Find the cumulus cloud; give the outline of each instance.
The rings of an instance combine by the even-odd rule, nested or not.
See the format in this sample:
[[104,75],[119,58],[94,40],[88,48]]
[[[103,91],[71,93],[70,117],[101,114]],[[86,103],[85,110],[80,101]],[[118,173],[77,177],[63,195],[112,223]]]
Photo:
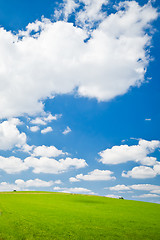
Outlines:
[[83,194],[95,194],[93,191],[88,189],[79,187],[77,188],[66,188],[54,187],[53,190],[60,192],[68,193]]
[[153,178],[157,176],[157,174],[151,167],[141,166],[137,166],[139,167],[134,167],[132,170],[127,172],[123,171],[122,173],[122,177],[127,177],[128,179],[128,177],[140,179]]
[[20,158],[17,158],[13,156],[6,158],[8,157],[4,157],[0,156],[0,170],[2,170],[9,174],[13,174],[18,173],[22,171],[27,170],[28,168]]
[[82,8],[76,15],[76,20],[77,24],[81,26],[90,28],[94,26],[94,24],[105,19],[105,15],[101,10],[103,5],[107,5],[108,3],[108,1],[106,0],[98,0],[100,1],[94,0],[79,0],[79,2]]
[[[52,158],[44,157],[37,158],[33,156],[28,157],[23,160],[19,158],[13,157],[15,156],[7,157],[9,158],[0,156],[0,170],[2,170],[9,174],[19,173],[20,172],[32,168],[34,173],[38,174],[39,173],[44,173],[57,174],[65,172],[70,170],[71,169],[78,169],[86,167],[87,165],[86,161],[84,159],[70,158],[56,160]],[[35,149],[35,154],[44,156],[53,156],[53,155],[57,156],[61,154],[61,150],[55,149],[53,147],[46,147],[42,146]],[[48,148],[48,152],[46,152],[47,150]],[[57,183],[60,184],[60,183],[61,182]]]
[[156,159],[157,158],[148,156],[148,155],[152,153],[158,148],[160,148],[160,141],[155,140],[149,141],[144,140],[140,139],[138,145],[134,145],[130,146],[126,145],[114,146],[110,149],[109,148],[99,153],[102,159],[98,160],[104,164],[116,164],[125,163],[129,161],[132,161],[141,163],[142,165],[146,165],[151,166],[157,164]]
[[112,180],[117,179],[113,176],[111,175],[114,173],[108,170],[100,170],[96,169],[93,171],[88,173],[87,175],[79,174],[74,178],[72,177],[69,179],[71,183],[72,182],[77,182],[81,180],[90,181],[101,181]]
[[3,121],[1,124],[0,122],[0,150],[10,150],[14,147],[19,147],[25,144],[26,142],[26,134],[22,132],[21,134],[16,125],[20,125],[21,123],[18,118],[13,118],[7,121]]
[[41,131],[42,134],[47,134],[45,133],[52,132],[53,131],[52,127],[48,126],[50,127],[45,128],[42,130]]
[[141,198],[155,198],[160,197],[160,195],[154,194],[143,194],[138,196],[134,196],[132,197]]
[[62,150],[58,150],[55,146],[48,146],[50,147],[43,145],[41,146],[35,147],[33,151],[33,156],[49,157],[57,157],[63,154],[65,154]]
[[31,128],[30,126],[30,131],[35,132],[37,132],[40,128],[37,126],[32,126]]
[[114,191],[119,191],[130,190],[130,187],[125,185],[117,185],[113,187],[109,187],[109,190]]
[[17,189],[15,185],[16,184],[10,184],[6,182],[1,182],[0,185],[0,192],[9,191],[13,191],[14,189],[19,190],[21,190],[19,188]]
[[68,125],[67,127],[62,133],[65,135],[71,132],[72,131]]
[[33,168],[33,172],[39,174],[37,173],[42,173],[57,174],[62,173],[71,169],[78,169],[83,168],[87,166],[87,164],[84,159],[70,158],[63,159],[57,160],[45,157],[41,157],[40,159],[33,157],[29,157],[24,160],[25,164],[28,168]]
[[160,191],[160,186],[156,185],[146,184],[139,184],[131,185],[127,185],[121,184],[123,185],[118,185],[111,187],[109,187],[109,190],[114,191],[123,191],[134,190],[145,191],[149,191],[153,192],[156,191]]
[[61,118],[62,114],[56,114],[53,116],[50,112],[47,116],[46,112],[45,115],[41,117],[37,117],[37,118],[31,120],[30,122],[31,124],[40,125],[45,125],[50,122],[54,120],[59,120],[57,119]]
[[156,173],[159,174],[160,174],[160,162],[157,162],[156,166],[155,164],[153,168]]
[[109,195],[105,195],[105,197],[114,198],[120,198],[122,196],[111,194],[107,194]]
[[[115,12],[107,16],[101,10],[103,4],[108,1],[100,0],[81,0],[77,3],[81,5],[79,11],[75,13],[75,25],[69,22],[63,21],[52,22],[48,19],[42,18],[42,20],[29,23],[25,31],[20,31],[17,35],[0,27],[0,49],[1,53],[0,60],[1,69],[0,74],[1,83],[0,92],[0,118],[5,118],[27,114],[32,115],[43,111],[43,100],[58,94],[76,93],[80,96],[91,98],[95,98],[99,101],[107,101],[119,95],[125,94],[131,87],[140,86],[144,80],[144,76],[150,59],[146,47],[151,45],[151,37],[148,30],[151,22],[157,18],[158,14],[156,9],[152,7],[150,3],[140,7],[135,1],[125,1],[118,6]],[[69,15],[77,7],[75,1],[69,0],[65,12]],[[98,24],[91,28],[88,35],[86,28],[93,22]],[[38,123],[45,125],[43,120]],[[89,37],[88,41],[85,40]]]
[[62,181],[61,180],[58,180],[54,181],[54,184],[62,184]]
[[55,184],[60,184],[62,183],[61,180],[51,181],[46,181],[36,178],[38,179],[31,180],[33,179],[30,179],[26,181],[25,181],[21,179],[19,179],[15,180],[15,182],[11,184],[6,182],[1,182],[0,185],[0,191],[11,191],[15,190],[20,191],[31,190],[34,186],[34,188],[45,187],[50,187],[54,185]]
[[37,179],[32,180],[32,179],[25,181],[21,179],[17,179],[15,182],[16,185],[21,188],[25,188],[28,187],[26,188],[33,187],[49,187],[53,185],[54,183],[55,182],[51,181],[46,182],[48,181],[44,181],[42,180],[37,178]]

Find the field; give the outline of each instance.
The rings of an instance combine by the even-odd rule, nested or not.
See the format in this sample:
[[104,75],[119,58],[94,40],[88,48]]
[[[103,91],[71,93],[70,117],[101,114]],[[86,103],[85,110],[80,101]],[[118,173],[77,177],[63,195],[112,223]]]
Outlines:
[[146,240],[160,240],[160,205],[157,204],[108,198],[95,196],[78,195],[68,194],[35,192],[29,193],[0,193],[0,240],[53,240],[58,240],[62,239],[67,240],[92,240],[111,239]]

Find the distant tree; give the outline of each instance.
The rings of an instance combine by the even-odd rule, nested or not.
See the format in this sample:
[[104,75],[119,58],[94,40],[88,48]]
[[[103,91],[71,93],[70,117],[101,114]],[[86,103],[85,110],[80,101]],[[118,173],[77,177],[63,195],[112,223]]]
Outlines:
[[125,199],[123,197],[119,197],[119,199]]

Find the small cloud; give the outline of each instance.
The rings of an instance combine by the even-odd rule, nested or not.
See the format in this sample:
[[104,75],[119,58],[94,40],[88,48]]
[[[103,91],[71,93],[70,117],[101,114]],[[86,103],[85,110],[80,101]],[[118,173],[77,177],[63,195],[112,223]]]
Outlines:
[[54,184],[62,184],[62,181],[61,180],[58,180],[54,181]]
[[77,182],[81,180],[88,181],[104,181],[117,179],[113,176],[111,175],[114,173],[108,170],[103,170],[95,169],[94,171],[90,172],[86,175],[80,174],[76,175],[75,179],[74,177],[72,177],[68,180],[71,182]]
[[47,134],[45,133],[52,132],[53,131],[52,127],[48,127],[42,130],[41,131],[42,134]]
[[151,118],[146,118],[145,121],[151,121]]
[[135,197],[138,198],[147,198],[160,197],[160,195],[154,194],[144,194],[137,196],[133,196],[135,199]]
[[60,192],[68,193],[83,194],[93,194],[91,195],[95,194],[92,190],[84,188],[79,187],[77,188],[61,188],[56,186],[56,187],[53,188],[53,190]]
[[109,194],[104,197],[113,198],[120,198],[122,196],[111,194]]
[[46,115],[42,117],[38,117],[34,119],[33,118],[30,122],[31,124],[42,125],[47,125],[47,123],[53,121],[53,120],[57,120],[62,117],[62,114],[56,114],[53,116],[50,112],[47,116],[47,113]]
[[40,128],[37,126],[32,126],[31,128],[30,126],[30,131],[35,132],[37,132]]
[[47,146],[43,145],[41,146],[35,147],[33,151],[33,156],[44,157],[49,157],[47,158],[53,157],[55,157],[66,154],[62,152],[64,151],[58,149],[54,146]]
[[72,131],[68,125],[67,127],[62,133],[65,135],[69,134],[68,133]]

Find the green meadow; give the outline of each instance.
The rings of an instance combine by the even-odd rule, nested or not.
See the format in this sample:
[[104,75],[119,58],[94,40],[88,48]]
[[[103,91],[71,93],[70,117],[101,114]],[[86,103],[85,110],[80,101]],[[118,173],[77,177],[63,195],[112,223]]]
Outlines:
[[44,240],[62,240],[60,239],[69,240],[92,240],[90,239],[99,240],[103,239],[140,240],[140,239],[147,240],[160,240],[160,205],[158,204],[126,200],[114,199],[104,197],[80,195],[56,193],[34,192],[17,192],[13,193],[0,193],[0,240]]

